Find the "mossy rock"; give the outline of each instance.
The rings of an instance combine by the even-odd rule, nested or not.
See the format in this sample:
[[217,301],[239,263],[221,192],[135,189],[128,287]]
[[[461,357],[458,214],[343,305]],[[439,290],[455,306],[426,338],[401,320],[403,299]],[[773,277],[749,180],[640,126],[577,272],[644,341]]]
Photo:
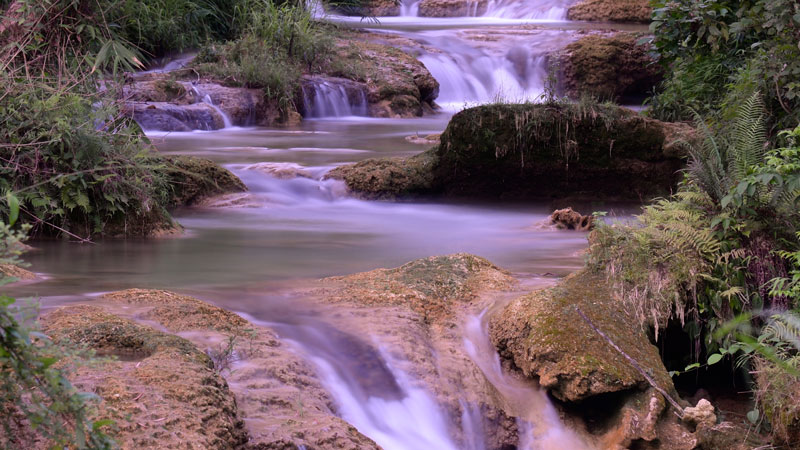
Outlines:
[[407,306],[428,319],[433,320],[451,316],[453,305],[460,302],[468,302],[476,298],[480,293],[491,290],[506,290],[516,283],[509,273],[483,258],[465,253],[452,254],[454,255],[437,256],[415,260],[393,269],[380,269],[346,276],[325,278],[323,282],[337,285],[338,289],[326,290],[323,296],[328,301],[341,302],[346,301],[356,303],[361,306]]
[[651,21],[652,11],[649,0],[583,0],[570,7],[567,13],[568,20],[583,21],[622,22],[637,23],[647,23]]
[[357,2],[337,2],[333,5],[329,4],[329,6],[332,10],[341,14],[351,16],[370,17],[398,16],[400,13],[400,2],[397,0],[361,0]]
[[34,280],[37,278],[36,274],[17,265],[11,264],[0,264],[0,274],[4,275],[4,276],[13,278],[17,281],[29,281]]
[[433,184],[433,171],[437,158],[435,148],[409,158],[370,159],[353,164],[337,167],[327,174],[328,178],[339,179],[343,180],[351,191],[364,197],[372,199],[391,199],[401,197],[408,197],[429,192]]
[[635,320],[612,295],[604,279],[598,275],[583,271],[568,277],[555,287],[535,292],[515,300],[491,320],[490,327],[491,338],[502,358],[510,361],[527,376],[535,379],[556,398],[565,402],[579,402],[594,396],[630,390],[645,391],[651,387],[646,379],[623,355],[618,352],[579,315],[578,308],[618,346],[634,359],[664,391],[675,393],[674,386],[660,358],[658,349],[650,343],[644,331],[635,325]]
[[178,156],[176,157],[166,157],[167,171],[172,192],[168,202],[168,206],[183,206],[196,204],[207,198],[223,194],[247,191],[246,187],[242,181],[228,170],[209,160],[188,156]]
[[163,290],[129,289],[127,290],[114,292],[103,295],[102,299],[115,303],[140,306],[149,306],[153,308],[143,314],[142,318],[156,321],[171,331],[176,332],[191,330],[214,330],[220,332],[232,334],[242,334],[249,323],[241,317],[231,312],[191,297]]
[[555,57],[559,68],[559,81],[562,88],[569,97],[576,98],[588,94],[601,99],[618,100],[645,98],[663,78],[663,70],[652,55],[650,45],[639,41],[643,36],[637,33],[618,33],[611,35],[590,34],[570,44]]
[[467,109],[455,115],[442,135],[438,152],[438,163],[434,169],[435,186],[449,196],[548,199],[583,196],[594,199],[642,200],[669,193],[679,180],[683,159],[665,151],[668,143],[663,123],[643,116],[631,110],[614,105],[581,102],[545,104],[494,104]]

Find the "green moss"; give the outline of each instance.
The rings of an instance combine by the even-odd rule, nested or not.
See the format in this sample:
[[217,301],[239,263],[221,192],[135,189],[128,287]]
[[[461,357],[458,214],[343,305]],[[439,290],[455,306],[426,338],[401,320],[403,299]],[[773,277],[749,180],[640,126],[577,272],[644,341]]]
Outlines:
[[173,206],[191,205],[211,196],[234,192],[241,192],[246,190],[245,185],[234,174],[209,160],[189,156],[167,157],[166,171],[169,176],[169,182],[172,189],[172,194],[168,203]]

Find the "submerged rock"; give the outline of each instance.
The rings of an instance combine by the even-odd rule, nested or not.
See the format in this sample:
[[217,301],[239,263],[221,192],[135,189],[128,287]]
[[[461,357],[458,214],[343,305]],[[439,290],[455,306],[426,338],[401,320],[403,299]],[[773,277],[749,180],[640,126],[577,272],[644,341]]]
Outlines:
[[584,21],[599,21],[622,22],[647,23],[651,21],[652,9],[648,0],[582,0],[569,8],[567,14],[567,20]]
[[582,95],[589,94],[601,99],[617,100],[624,99],[640,99],[648,95],[663,78],[663,69],[652,56],[650,44],[638,42],[642,36],[636,33],[616,33],[610,36],[604,35],[590,34],[568,45],[555,56],[559,69],[559,82],[567,95],[573,98],[578,98]]
[[150,102],[146,103],[133,103],[126,106],[134,119],[144,130],[171,131],[216,130],[224,128],[225,120],[217,109],[207,103],[183,104],[176,104],[164,102]]

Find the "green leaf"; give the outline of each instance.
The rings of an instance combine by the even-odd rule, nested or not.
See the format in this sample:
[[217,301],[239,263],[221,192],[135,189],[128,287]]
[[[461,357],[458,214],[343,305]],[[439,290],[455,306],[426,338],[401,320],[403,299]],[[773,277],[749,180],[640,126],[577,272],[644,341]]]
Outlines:
[[683,370],[686,371],[687,371],[698,368],[700,367],[700,363],[694,363],[689,365]]
[[760,413],[758,409],[754,409],[754,410],[749,411],[746,416],[749,421],[753,424],[757,423],[760,416]]
[[13,226],[17,220],[19,215],[19,211],[20,207],[18,199],[13,193],[9,192],[6,194],[6,198],[9,208],[9,217],[8,222],[9,226]]
[[722,360],[723,356],[722,354],[716,353],[711,355],[708,359],[708,365],[712,365],[717,363]]

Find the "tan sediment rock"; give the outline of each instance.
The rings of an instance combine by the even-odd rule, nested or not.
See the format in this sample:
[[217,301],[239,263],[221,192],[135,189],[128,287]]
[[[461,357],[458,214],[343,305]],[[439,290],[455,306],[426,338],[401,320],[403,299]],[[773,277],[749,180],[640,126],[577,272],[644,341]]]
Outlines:
[[433,110],[435,99],[438,95],[439,85],[424,65],[411,54],[399,48],[377,42],[372,34],[355,32],[337,42],[337,52],[340,58],[355,67],[347,73],[333,73],[329,75],[345,77],[367,85],[367,99],[370,105],[370,115],[374,117],[412,117],[421,116],[424,112]]
[[237,414],[236,403],[225,381],[213,369],[209,358],[188,341],[107,313],[98,307],[80,305],[61,308],[43,317],[44,331],[56,340],[84,344],[104,355],[119,356],[119,360],[82,367],[73,375],[73,382],[79,389],[97,393],[103,400],[99,406],[98,417],[113,419],[118,430],[112,434],[122,448],[222,449],[239,448],[248,441],[243,425]]
[[235,397],[239,416],[243,421],[249,437],[248,448],[256,449],[313,448],[333,448],[349,450],[378,449],[377,445],[335,414],[334,401],[321,384],[314,368],[280,340],[276,334],[268,328],[250,323],[236,314],[191,297],[161,290],[132,289],[103,295],[102,301],[134,307],[132,313],[136,319],[154,322],[172,332],[179,333],[198,347],[213,350],[224,346],[230,336],[234,336],[235,348],[230,362],[231,368],[221,371]]
[[651,21],[652,9],[648,0],[582,0],[568,9],[567,16],[568,20],[585,21],[599,21],[622,22],[647,23]]
[[594,222],[594,217],[583,215],[575,211],[571,208],[565,208],[554,211],[549,217],[550,223],[556,225],[556,228],[563,229],[587,231],[593,228]]
[[12,277],[17,279],[17,281],[29,281],[34,280],[37,278],[36,274],[30,271],[16,265],[10,264],[0,264],[0,273],[8,277]]

